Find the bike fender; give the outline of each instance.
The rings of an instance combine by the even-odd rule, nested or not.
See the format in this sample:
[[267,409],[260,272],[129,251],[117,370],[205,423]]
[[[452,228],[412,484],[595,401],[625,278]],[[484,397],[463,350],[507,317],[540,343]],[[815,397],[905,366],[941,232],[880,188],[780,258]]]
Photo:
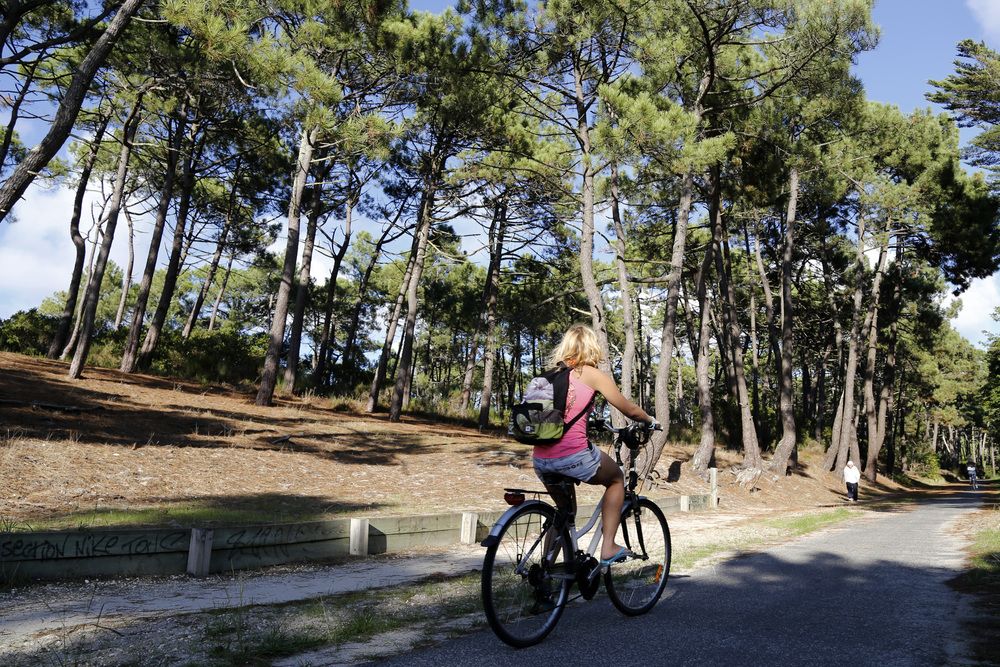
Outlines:
[[527,506],[537,505],[549,507],[548,504],[536,499],[531,499],[510,508],[494,523],[488,535],[480,544],[484,547],[489,547],[497,543],[500,532],[515,512],[519,511],[523,508]]

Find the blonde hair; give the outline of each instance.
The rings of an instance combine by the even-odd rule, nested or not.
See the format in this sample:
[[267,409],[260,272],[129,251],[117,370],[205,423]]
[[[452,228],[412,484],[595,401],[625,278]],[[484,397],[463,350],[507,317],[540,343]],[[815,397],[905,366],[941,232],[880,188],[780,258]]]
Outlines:
[[549,365],[554,367],[562,362],[571,367],[590,365],[596,367],[601,360],[603,355],[596,335],[592,328],[583,324],[573,324],[565,333],[560,343],[553,351],[549,357]]

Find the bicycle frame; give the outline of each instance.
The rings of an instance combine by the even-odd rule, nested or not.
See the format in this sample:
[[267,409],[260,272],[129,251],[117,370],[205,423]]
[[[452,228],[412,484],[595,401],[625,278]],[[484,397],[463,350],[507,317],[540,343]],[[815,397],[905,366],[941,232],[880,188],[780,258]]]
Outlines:
[[[626,476],[626,495],[623,506],[623,514],[627,512],[633,504],[637,504],[642,497],[635,493],[636,479],[636,450],[629,448],[629,466],[627,472],[620,453],[621,442],[616,438],[615,460]],[[553,505],[537,499],[531,499],[522,502],[510,508],[495,522],[486,538],[481,542],[481,546],[489,548],[499,539],[499,535],[515,513],[527,506],[537,505],[552,508]],[[599,502],[586,524],[578,530],[570,523],[568,529],[570,540],[570,555],[578,552],[580,539],[594,529],[602,515],[602,508]],[[543,538],[548,535],[551,528],[551,523],[543,527],[539,537],[521,557],[515,570],[520,572],[538,547]],[[595,554],[602,538],[602,531],[596,530],[590,541],[586,554],[591,557]],[[641,550],[640,558],[647,558],[641,527],[637,519],[636,524],[638,543]],[[556,507],[555,522],[563,521],[570,522],[574,515],[569,515]],[[628,528],[623,522],[622,529],[628,541]],[[546,554],[545,560],[550,560],[554,554]],[[619,431],[611,429],[616,435]]]
[[[497,541],[500,533],[507,524],[513,514],[526,506],[538,505],[552,508],[551,504],[533,498],[510,508],[495,522],[486,538],[481,542],[481,546],[488,547]],[[596,527],[602,515],[602,509],[599,503],[595,508],[585,525],[579,529],[570,526],[568,531],[570,538],[570,553],[577,553],[579,540]],[[544,526],[539,538],[521,557],[516,570],[520,571],[534,553],[543,537],[549,534],[551,526]],[[593,556],[596,552],[602,536],[601,531],[595,531],[586,550],[587,555]],[[641,497],[635,495],[635,501],[627,497],[622,509],[627,510],[633,502],[637,502]],[[559,510],[556,508],[556,518],[559,518]],[[640,534],[639,539],[641,545],[642,539]]]

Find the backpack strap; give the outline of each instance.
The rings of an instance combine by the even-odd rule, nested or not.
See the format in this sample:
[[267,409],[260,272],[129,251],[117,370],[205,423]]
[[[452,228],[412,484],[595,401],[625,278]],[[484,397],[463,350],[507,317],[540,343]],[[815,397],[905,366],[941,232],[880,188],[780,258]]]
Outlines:
[[583,411],[574,416],[570,421],[565,423],[564,432],[569,430],[579,419],[591,411],[596,399],[596,390],[588,402]]
[[553,384],[553,409],[557,410],[561,413],[565,413],[569,384],[569,380],[570,368],[560,361],[555,368],[542,374]]

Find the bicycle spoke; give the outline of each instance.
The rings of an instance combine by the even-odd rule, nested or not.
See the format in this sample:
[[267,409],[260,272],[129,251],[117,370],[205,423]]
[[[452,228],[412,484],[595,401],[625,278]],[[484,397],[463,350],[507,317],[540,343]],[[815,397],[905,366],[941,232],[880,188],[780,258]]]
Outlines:
[[[568,587],[567,582],[552,579],[551,572],[563,568],[562,560],[558,556],[564,551],[559,547],[555,559],[551,558],[552,546],[544,544],[551,530],[553,509],[548,506],[526,507],[523,513],[515,514],[501,531],[495,545],[491,546],[484,561],[483,580],[483,599],[487,618],[497,635],[506,642],[516,646],[526,646],[541,640],[554,626],[562,609]],[[559,545],[561,541],[557,540],[552,544]]]
[[635,512],[623,515],[619,536],[638,556],[610,566],[605,578],[606,587],[613,603],[624,613],[632,615],[643,613],[654,606],[665,586],[670,564],[670,545],[669,530],[661,511],[650,501],[643,499]]

